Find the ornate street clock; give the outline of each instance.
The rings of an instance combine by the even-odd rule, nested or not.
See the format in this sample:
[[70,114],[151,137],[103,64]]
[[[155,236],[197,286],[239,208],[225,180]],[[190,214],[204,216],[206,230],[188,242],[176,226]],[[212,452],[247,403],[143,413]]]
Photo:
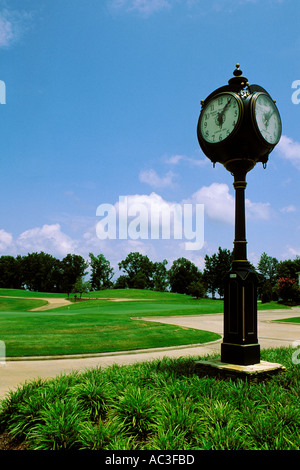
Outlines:
[[257,277],[247,259],[247,249],[245,217],[245,200],[246,174],[260,161],[265,167],[270,154],[280,139],[282,129],[280,116],[274,101],[266,90],[258,85],[250,85],[237,64],[233,75],[228,84],[214,91],[201,103],[202,107],[198,121],[197,132],[198,140],[201,148],[205,154],[213,163],[220,162],[234,176],[235,200],[235,234],[232,269],[224,278],[224,335],[221,347],[221,361],[232,364],[245,365],[256,364],[260,362],[260,349],[257,336]]
[[249,85],[248,79],[243,76],[238,63],[233,73],[234,77],[229,80],[228,84],[214,91],[201,103],[202,107],[198,122],[197,131],[198,140],[201,148],[205,154],[213,163],[220,162],[231,172],[231,159],[242,159],[244,168],[252,169],[257,162],[267,163],[269,154],[280,140],[281,134],[281,121],[279,113],[274,101],[265,89],[258,85]]

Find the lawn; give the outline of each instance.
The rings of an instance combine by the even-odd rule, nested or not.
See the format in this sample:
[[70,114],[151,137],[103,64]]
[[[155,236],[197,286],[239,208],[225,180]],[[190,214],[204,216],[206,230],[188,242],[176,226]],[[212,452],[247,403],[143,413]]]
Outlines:
[[[31,312],[29,308],[35,308],[40,300],[22,299],[0,299],[0,310],[1,340],[5,342],[7,357],[98,353],[118,351],[125,351],[138,349],[175,346],[186,344],[197,344],[216,340],[221,337],[214,333],[139,320],[133,317],[157,315],[178,315],[222,312],[222,302],[207,300],[197,301],[188,296],[176,294],[127,291],[118,292],[114,291],[103,291],[99,293],[92,293],[93,296],[102,296],[103,300],[87,300],[47,311],[39,311]],[[114,301],[104,300],[109,294],[113,294],[114,298],[136,298],[140,300]],[[13,295],[18,295],[14,290]],[[39,295],[46,297],[43,293]]]
[[[63,298],[67,295],[36,293],[20,290],[0,289],[0,296],[11,295],[12,299],[0,297],[0,340],[5,342],[7,357],[55,355],[78,354],[89,354],[184,345],[204,343],[220,339],[220,335],[210,332],[184,328],[178,326],[149,322],[135,318],[140,317],[179,315],[194,315],[216,313],[223,313],[223,301],[219,300],[203,299],[198,300],[186,295],[170,293],[164,293],[133,289],[100,291],[87,294],[87,300],[47,311],[29,311],[46,303],[37,297],[47,298],[56,297]],[[283,308],[274,303],[259,305],[259,308]],[[106,300],[107,298],[116,299],[127,299],[120,301]],[[22,297],[36,297],[36,299],[23,299]]]

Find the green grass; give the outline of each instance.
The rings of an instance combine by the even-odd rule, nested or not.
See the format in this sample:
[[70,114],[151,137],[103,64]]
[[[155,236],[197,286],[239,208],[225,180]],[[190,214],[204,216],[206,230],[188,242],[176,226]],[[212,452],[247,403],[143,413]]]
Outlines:
[[0,298],[0,312],[15,311],[15,312],[22,311],[26,312],[39,307],[43,306],[47,304],[47,301],[45,301],[37,299],[18,299],[12,298],[10,299]]
[[258,450],[300,450],[300,405],[299,392],[300,366],[292,363],[293,348],[262,350],[262,360],[282,363],[288,370],[258,384],[238,379],[234,381],[208,377],[198,377],[194,371],[194,363],[199,357],[172,359],[168,358],[127,366],[114,366],[104,369],[96,368],[61,376],[43,381],[39,379],[27,383],[14,391],[10,391],[0,405],[0,444],[2,432],[12,448],[17,444],[24,449],[57,450]]
[[[45,311],[31,312],[30,309],[43,305],[46,301],[16,298],[12,296],[57,297],[56,294],[33,293],[21,290],[0,289],[0,295],[12,295],[10,299],[0,297],[0,322],[1,340],[5,342],[7,357],[78,354],[88,354],[174,346],[202,343],[216,340],[221,337],[214,333],[140,320],[134,317],[168,316],[173,315],[193,315],[219,313],[223,312],[223,300],[202,299],[197,300],[189,296],[179,294],[155,292],[135,289],[110,290],[91,292],[87,296],[90,300],[73,303],[69,306]],[[269,304],[259,304],[259,308],[278,308],[278,304],[273,302]],[[135,301],[110,301],[105,298],[139,299]],[[61,293],[60,298],[67,297]]]
[[[73,303],[69,306],[53,309],[49,311],[31,312],[21,308],[16,310],[17,301],[23,306],[24,299],[10,299],[12,308],[0,311],[1,339],[6,345],[6,353],[7,357],[42,355],[82,354],[121,351],[202,343],[217,340],[221,337],[214,333],[139,320],[133,317],[160,315],[175,315],[208,313],[220,311],[222,302],[206,300],[198,302],[188,296],[154,293],[153,300],[142,300],[144,292],[126,292],[130,296],[139,294],[141,300],[118,302],[103,300],[91,300]],[[116,297],[121,297],[119,292]]]
[[0,296],[9,296],[26,297],[30,297],[57,298],[67,298],[67,294],[61,293],[51,293],[37,292],[29,291],[21,289],[12,289],[0,288]]
[[278,320],[275,321],[282,322],[298,323],[300,323],[300,317],[293,317],[293,318]]

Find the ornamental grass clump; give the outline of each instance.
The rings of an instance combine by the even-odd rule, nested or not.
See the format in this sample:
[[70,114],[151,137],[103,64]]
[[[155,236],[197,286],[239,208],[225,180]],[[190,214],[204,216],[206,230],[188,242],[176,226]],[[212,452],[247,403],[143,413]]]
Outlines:
[[155,399],[153,394],[145,389],[141,390],[140,388],[130,384],[120,395],[118,399],[112,404],[111,411],[111,416],[120,426],[124,433],[135,435],[141,438],[143,438],[152,431],[152,428],[155,421]]
[[78,449],[78,436],[81,426],[87,421],[87,417],[79,407],[75,400],[69,399],[65,401],[60,399],[48,404],[40,413],[42,421],[32,427],[32,428],[28,434],[28,438],[32,443],[32,448],[36,450],[61,450]]
[[82,410],[86,412],[89,418],[94,422],[98,420],[105,415],[108,407],[109,394],[107,392],[103,383],[98,383],[93,380],[75,385],[72,390],[72,397],[76,400],[77,404]]

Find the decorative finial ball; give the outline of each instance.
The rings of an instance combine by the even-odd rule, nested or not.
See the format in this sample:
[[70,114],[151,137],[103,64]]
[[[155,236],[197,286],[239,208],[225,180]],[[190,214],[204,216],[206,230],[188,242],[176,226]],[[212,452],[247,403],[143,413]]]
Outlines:
[[240,65],[238,62],[236,65],[236,68],[233,73],[234,76],[237,77],[242,75],[242,71],[239,69]]

